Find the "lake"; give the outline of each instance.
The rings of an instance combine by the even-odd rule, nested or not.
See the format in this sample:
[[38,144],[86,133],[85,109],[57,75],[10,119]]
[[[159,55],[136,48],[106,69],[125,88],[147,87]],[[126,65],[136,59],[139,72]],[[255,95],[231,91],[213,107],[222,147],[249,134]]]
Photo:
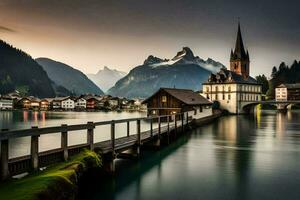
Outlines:
[[294,111],[280,114],[275,111],[262,111],[254,115],[226,116],[210,124],[191,131],[189,135],[180,138],[170,145],[158,151],[144,151],[141,159],[137,161],[123,160],[117,160],[117,171],[115,176],[109,180],[94,179],[89,186],[88,183],[81,194],[81,199],[152,199],[229,199],[300,199],[300,193],[299,189],[300,179],[300,111]]
[[[141,117],[146,117],[146,112],[51,112],[25,111],[19,110],[17,111],[0,111],[0,129],[8,129],[13,130],[30,128],[33,126],[44,127],[55,126],[59,126],[62,124],[66,124],[70,125],[87,123],[89,121],[95,122]],[[30,137],[23,137],[9,140],[9,157],[12,158],[30,154]],[[57,133],[53,134],[41,135],[39,138],[39,150],[40,152],[60,147],[61,143],[61,133]],[[75,131],[69,132],[68,139],[68,146],[79,144],[86,143],[87,139],[86,129],[81,131]],[[110,139],[110,128],[109,124],[104,126],[99,126],[95,128],[95,135],[94,141],[97,142],[108,140]],[[127,128],[125,123],[120,124],[116,124],[116,138],[125,136],[127,132]],[[131,134],[136,134],[136,123],[132,122],[130,124],[130,130]],[[145,122],[141,121],[141,131],[149,129],[149,125]],[[154,129],[158,125],[154,124]]]

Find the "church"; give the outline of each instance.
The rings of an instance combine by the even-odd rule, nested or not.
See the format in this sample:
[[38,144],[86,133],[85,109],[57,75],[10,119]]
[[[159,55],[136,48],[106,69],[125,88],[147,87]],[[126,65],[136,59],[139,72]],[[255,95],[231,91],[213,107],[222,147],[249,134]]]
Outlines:
[[238,26],[237,38],[234,51],[231,49],[230,62],[230,70],[223,68],[216,74],[211,74],[207,82],[203,83],[203,91],[202,95],[212,102],[218,101],[220,105],[220,108],[228,111],[234,114],[240,114],[245,112],[246,106],[253,105],[259,101],[261,101],[262,87],[254,78],[250,76],[250,58],[248,50],[246,51],[244,47],[241,31],[240,24]]

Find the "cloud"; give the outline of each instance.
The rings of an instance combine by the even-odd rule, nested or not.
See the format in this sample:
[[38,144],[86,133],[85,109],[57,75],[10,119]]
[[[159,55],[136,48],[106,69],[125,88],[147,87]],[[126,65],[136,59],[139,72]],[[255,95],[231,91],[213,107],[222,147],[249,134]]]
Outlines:
[[4,26],[0,26],[0,32],[6,32],[15,33],[16,31],[10,28]]

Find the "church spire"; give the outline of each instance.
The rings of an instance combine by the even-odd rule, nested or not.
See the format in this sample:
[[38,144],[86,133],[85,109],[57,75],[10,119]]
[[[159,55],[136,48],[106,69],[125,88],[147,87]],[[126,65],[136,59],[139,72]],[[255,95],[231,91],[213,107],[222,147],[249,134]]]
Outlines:
[[238,28],[236,42],[234,51],[231,50],[230,63],[230,70],[234,72],[243,76],[243,78],[248,78],[250,69],[249,70],[250,65],[249,52],[245,50],[243,41],[241,31],[240,23],[238,23]]
[[238,26],[238,28],[236,41],[235,48],[233,53],[233,57],[232,55],[231,60],[237,60],[235,59],[243,60],[247,60],[247,56],[248,57],[244,47],[244,45],[241,32],[240,23],[239,21]]

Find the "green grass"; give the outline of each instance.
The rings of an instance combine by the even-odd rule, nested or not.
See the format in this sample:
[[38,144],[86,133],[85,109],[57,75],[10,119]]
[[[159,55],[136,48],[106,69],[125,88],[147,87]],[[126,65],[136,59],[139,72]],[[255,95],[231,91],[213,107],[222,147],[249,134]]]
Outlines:
[[77,187],[78,177],[85,171],[89,168],[98,167],[102,167],[102,161],[100,156],[94,152],[88,150],[84,150],[84,151],[77,155],[73,157],[69,161],[54,165],[50,166],[44,171],[35,173],[23,178],[23,179],[8,181],[0,184],[0,196],[2,200],[11,199],[15,200],[34,199],[74,199],[77,191]]

